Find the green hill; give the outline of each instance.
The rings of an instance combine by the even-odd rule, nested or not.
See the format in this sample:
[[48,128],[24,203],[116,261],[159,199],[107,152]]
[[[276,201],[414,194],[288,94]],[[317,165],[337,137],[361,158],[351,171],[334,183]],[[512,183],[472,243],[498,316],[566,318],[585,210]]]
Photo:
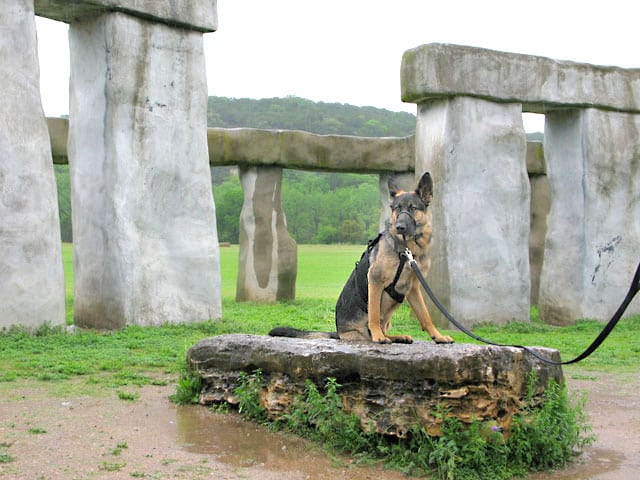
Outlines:
[[[282,201],[287,217],[289,231],[299,243],[333,243],[338,242],[363,243],[376,233],[379,211],[378,175],[368,175],[308,172],[284,170]],[[395,112],[373,107],[359,107],[348,104],[317,102],[297,97],[258,99],[213,97],[208,98],[208,126],[228,128],[239,127],[303,130],[319,134],[337,134],[378,137],[383,136],[401,137],[415,134],[416,116],[405,112]],[[212,170],[219,240],[238,243],[238,222],[243,196],[239,181],[232,168],[220,167]],[[71,217],[68,166],[55,166],[63,241],[71,241]]]

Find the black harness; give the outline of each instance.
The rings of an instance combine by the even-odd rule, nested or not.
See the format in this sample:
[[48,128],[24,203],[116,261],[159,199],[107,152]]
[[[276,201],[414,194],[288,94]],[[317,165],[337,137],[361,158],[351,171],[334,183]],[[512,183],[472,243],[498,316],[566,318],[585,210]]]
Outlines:
[[[368,313],[368,281],[367,277],[370,265],[369,257],[373,249],[379,242],[384,233],[379,233],[375,239],[369,241],[366,249],[363,253],[360,259],[355,266],[355,284],[361,310]],[[407,261],[406,255],[398,254],[400,262],[393,280],[384,290],[392,299],[398,303],[403,303],[405,297],[396,290],[396,285]]]

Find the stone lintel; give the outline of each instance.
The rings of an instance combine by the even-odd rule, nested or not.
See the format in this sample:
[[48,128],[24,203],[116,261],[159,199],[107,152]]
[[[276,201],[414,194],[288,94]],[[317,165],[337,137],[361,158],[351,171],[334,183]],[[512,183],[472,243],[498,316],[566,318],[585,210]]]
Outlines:
[[414,103],[423,103],[435,98],[458,96],[468,96],[477,97],[501,103],[506,102],[521,103],[525,112],[543,113],[559,109],[589,107],[633,113],[640,113],[640,69],[630,69],[554,60],[544,57],[503,52],[479,48],[447,44],[432,43],[408,50],[403,55],[401,70],[402,101]]
[[97,15],[109,12],[121,12],[131,15],[196,31],[211,32],[217,30],[217,0],[166,0],[162,1],[154,0],[35,0],[35,11],[36,15],[68,23],[84,17]]
[[[330,376],[341,385],[340,393],[347,408],[360,417],[364,428],[395,435],[402,436],[418,421],[431,432],[438,432],[438,420],[432,415],[440,403],[449,407],[452,414],[464,421],[475,419],[497,421],[501,426],[508,427],[511,416],[518,408],[527,390],[527,373],[536,372],[536,394],[542,393],[550,381],[563,382],[562,367],[546,365],[517,348],[463,344],[437,345],[431,342],[417,341],[409,345],[356,344],[333,340],[307,340],[238,334],[231,334],[203,339],[188,351],[187,360],[190,367],[202,380],[201,403],[225,402],[238,403],[234,389],[239,385],[241,373],[251,373],[260,368],[265,384],[260,400],[271,416],[276,417],[287,410],[296,397],[304,393],[305,382],[308,378],[321,387]],[[558,361],[560,355],[556,350],[535,348],[541,354]]]
[[[331,135],[319,135],[301,131],[271,130],[244,128],[216,128],[208,127],[209,162],[211,166],[237,165],[256,166],[274,165],[289,168],[325,170],[324,166],[327,162],[320,164],[318,151],[311,146],[334,139],[336,144],[343,144],[344,157],[332,152],[330,156],[335,157],[337,166],[328,169],[342,171],[392,173],[405,173],[414,171],[415,137],[411,136],[399,138],[391,137],[384,138]],[[54,163],[59,164],[67,164],[68,119],[60,117],[47,117]],[[544,175],[547,171],[541,142],[527,142],[527,168],[530,175]],[[290,160],[280,152],[276,155],[267,156],[260,150],[265,144],[278,149],[284,146],[278,139],[278,135],[282,140],[299,142],[308,146],[287,147],[288,151],[306,152],[307,158],[300,152],[296,158]],[[364,149],[358,154],[348,148],[349,141],[355,146],[362,144]],[[358,170],[356,164],[362,165],[361,156],[368,156],[368,163]],[[375,161],[377,154],[381,159]]]
[[339,135],[322,135],[293,130],[267,130],[247,128],[208,128],[208,139],[210,162],[212,166],[245,164],[250,165],[273,165],[289,168],[299,168],[303,169],[358,172],[405,172],[413,170],[415,145],[413,136],[405,137],[366,137]]

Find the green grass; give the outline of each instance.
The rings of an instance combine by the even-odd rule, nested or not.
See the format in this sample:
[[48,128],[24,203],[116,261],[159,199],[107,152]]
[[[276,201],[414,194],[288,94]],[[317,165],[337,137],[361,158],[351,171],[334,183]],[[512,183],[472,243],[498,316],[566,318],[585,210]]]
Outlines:
[[[299,250],[297,301],[268,305],[234,302],[239,247],[221,248],[223,320],[186,325],[167,325],[155,328],[131,326],[119,331],[104,333],[80,331],[73,335],[62,334],[58,329],[43,327],[33,335],[17,328],[0,337],[0,389],[16,380],[25,378],[57,383],[72,379],[82,380],[71,384],[76,388],[99,385],[120,390],[125,386],[137,386],[178,381],[178,376],[183,366],[187,349],[204,337],[229,333],[265,334],[275,325],[288,325],[300,328],[328,331],[334,330],[334,307],[338,294],[362,250],[361,246],[318,246],[300,245]],[[534,309],[533,322],[515,323],[501,327],[487,325],[474,329],[476,333],[498,342],[551,347],[559,349],[565,360],[577,356],[596,336],[602,327],[602,323],[586,320],[569,327],[553,327],[540,322]],[[567,369],[570,375],[585,378],[598,377],[591,372],[633,373],[640,362],[640,316],[622,320],[604,344],[587,360]],[[419,340],[428,340],[404,304],[394,317],[393,331],[412,335]],[[65,244],[63,249],[67,288],[67,304],[72,306],[73,281],[71,267],[71,245]],[[458,331],[449,331],[456,341],[468,343],[473,341]]]
[[65,281],[66,309],[66,321],[69,325],[73,323],[73,297],[74,293],[73,270],[72,248],[72,244],[68,243],[62,243],[63,266]]
[[[77,331],[71,336],[59,328],[44,326],[34,332],[14,327],[0,336],[0,397],[11,399],[16,382],[39,382],[48,384],[51,395],[71,396],[75,394],[114,395],[124,401],[136,401],[139,397],[137,388],[146,385],[177,384],[175,400],[188,403],[193,400],[194,379],[185,373],[185,358],[187,350],[202,338],[228,333],[266,334],[274,325],[286,325],[306,329],[334,331],[334,305],[341,288],[361,253],[363,246],[315,246],[303,245],[298,247],[297,301],[276,304],[236,303],[234,299],[238,258],[238,246],[221,249],[223,316],[221,320],[185,325],[166,325],[159,327],[143,327],[131,326],[115,332]],[[474,329],[475,333],[498,342],[559,348],[565,360],[577,356],[597,335],[604,324],[586,319],[568,327],[555,327],[543,324],[533,308],[531,322],[519,322],[500,327],[485,324]],[[601,373],[634,374],[640,361],[640,316],[621,321],[606,342],[587,360],[564,370],[568,376],[595,381]],[[394,317],[394,331],[408,334],[419,340],[428,340],[404,304]],[[431,463],[459,461],[462,447],[449,442],[436,447],[423,461]],[[63,246],[69,324],[73,317],[73,277],[70,245]],[[458,331],[447,331],[457,342],[468,343],[473,341]],[[106,471],[118,471],[123,464],[104,462],[99,469]],[[459,430],[460,445],[469,445],[467,430]],[[4,448],[0,448],[0,463],[13,461]],[[348,418],[338,425],[341,432],[350,425]],[[400,469],[409,472],[415,467],[403,464]],[[552,426],[558,423],[551,414],[548,424]],[[425,442],[419,441],[414,445],[420,450]],[[408,461],[412,462],[416,454],[409,452]],[[473,441],[483,443],[477,435]]]
[[[364,247],[360,245],[298,245],[298,263],[296,287],[296,300],[317,299],[337,299],[343,285],[354,267],[355,262],[359,259]],[[220,248],[221,259],[222,297],[231,299],[235,297],[238,263],[238,245]]]

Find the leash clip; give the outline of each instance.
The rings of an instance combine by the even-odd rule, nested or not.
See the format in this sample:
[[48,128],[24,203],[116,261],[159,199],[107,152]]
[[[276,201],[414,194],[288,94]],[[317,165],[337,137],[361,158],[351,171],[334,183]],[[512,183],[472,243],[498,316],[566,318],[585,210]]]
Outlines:
[[406,248],[404,252],[404,256],[407,258],[410,263],[416,263],[411,251],[407,248]]

